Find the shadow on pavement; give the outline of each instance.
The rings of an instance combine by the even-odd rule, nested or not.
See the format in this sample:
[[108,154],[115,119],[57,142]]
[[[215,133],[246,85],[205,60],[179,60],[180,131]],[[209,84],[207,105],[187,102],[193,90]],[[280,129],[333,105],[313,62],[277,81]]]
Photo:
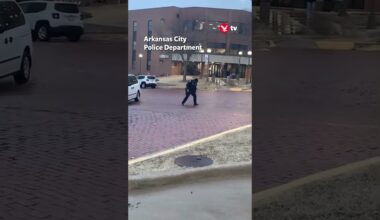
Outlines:
[[32,89],[34,85],[34,82],[29,82],[25,84],[21,85],[15,83],[12,76],[4,78],[0,78],[0,96],[9,95],[21,95],[30,94]]

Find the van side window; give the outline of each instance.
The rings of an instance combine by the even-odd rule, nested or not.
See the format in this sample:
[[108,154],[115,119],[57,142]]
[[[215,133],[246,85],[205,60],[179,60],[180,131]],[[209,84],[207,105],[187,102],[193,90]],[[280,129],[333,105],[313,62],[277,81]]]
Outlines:
[[7,30],[11,29],[24,25],[25,23],[25,19],[23,14],[21,10],[17,5],[17,4],[13,2],[9,2],[5,1],[7,2],[2,2],[2,7],[0,7],[0,14],[3,20],[3,23],[6,31]]
[[21,6],[22,10],[26,13],[37,13],[42,11],[46,9],[47,5],[47,3],[25,3],[21,4]]

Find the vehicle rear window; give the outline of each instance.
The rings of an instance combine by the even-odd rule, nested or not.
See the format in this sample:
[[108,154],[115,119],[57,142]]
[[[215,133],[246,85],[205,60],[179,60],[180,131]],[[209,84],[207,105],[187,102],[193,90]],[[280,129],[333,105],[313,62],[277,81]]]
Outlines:
[[56,3],[58,4],[55,4],[55,10],[60,11],[58,12],[69,13],[79,13],[79,9],[77,5],[75,4],[60,3]]
[[2,1],[4,2],[0,2],[0,26],[6,30],[8,30],[24,25],[25,23],[25,19],[21,9],[18,6],[15,2],[9,1]]
[[138,76],[138,79],[144,79],[144,76]]
[[24,3],[20,4],[20,5],[22,9],[25,13],[35,13],[40,12],[46,9],[47,5],[47,3]]
[[155,77],[153,76],[148,76],[148,79],[155,79]]

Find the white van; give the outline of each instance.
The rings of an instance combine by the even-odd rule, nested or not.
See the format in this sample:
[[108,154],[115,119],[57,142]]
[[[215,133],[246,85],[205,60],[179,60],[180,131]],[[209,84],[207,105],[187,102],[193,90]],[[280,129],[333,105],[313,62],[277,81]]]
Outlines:
[[21,6],[30,24],[31,31],[32,29],[33,40],[48,41],[52,37],[56,37],[65,36],[70,41],[78,41],[83,33],[83,29],[84,25],[81,19],[81,14],[77,3],[58,1],[35,0],[33,1],[26,1],[20,2],[20,6]]
[[128,101],[131,100],[135,100],[135,102],[138,102],[140,98],[140,86],[137,77],[131,74],[128,74]]
[[26,20],[22,10],[14,0],[0,0],[0,78],[13,75],[14,79],[17,83],[25,83],[30,79],[32,62],[32,39],[29,25]]

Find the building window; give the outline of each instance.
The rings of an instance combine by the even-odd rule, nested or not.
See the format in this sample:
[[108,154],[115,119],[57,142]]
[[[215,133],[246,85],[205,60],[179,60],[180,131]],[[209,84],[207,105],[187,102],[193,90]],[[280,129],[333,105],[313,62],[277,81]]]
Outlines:
[[152,36],[153,26],[152,20],[148,20],[148,36]]
[[195,20],[195,25],[194,29],[198,31],[202,31],[204,28],[205,22],[203,21]]
[[137,36],[137,32],[135,30],[133,33],[132,40],[135,41],[136,41]]
[[132,49],[135,50],[136,50],[137,44],[136,40],[135,42],[134,40],[133,43]]
[[[150,71],[151,67],[151,52],[149,49],[147,52],[146,67],[147,71]],[[148,31],[147,35],[148,37],[152,36],[153,28],[153,24],[152,20],[148,20]],[[151,44],[151,42],[148,42],[149,47]]]
[[190,20],[186,20],[188,21],[184,21],[184,30],[185,32],[189,31],[193,31],[194,29],[194,21]]
[[218,54],[225,54],[226,52],[226,44],[224,43],[216,43],[211,42],[207,43],[207,48],[210,48],[211,49],[211,53]]
[[137,41],[136,43],[137,35],[137,21],[133,21],[133,34],[132,38],[133,43],[132,48],[132,69],[135,70],[136,68],[136,47]]
[[137,34],[137,22],[135,21],[133,21],[133,34],[132,38],[133,44],[132,49],[135,50],[136,50],[136,46]]
[[248,46],[246,45],[234,44],[230,44],[230,55],[238,55],[239,51],[243,51],[243,54],[244,53],[245,53],[244,51],[246,51],[248,50]]
[[150,71],[151,67],[151,52],[149,49],[147,52],[147,60],[146,67],[147,71]]
[[132,69],[135,70],[136,68],[136,50],[132,50]]
[[137,21],[133,21],[133,32],[136,32],[137,30]]
[[237,31],[235,31],[231,32],[231,33],[243,35],[247,35],[248,33],[248,32],[246,27],[247,26],[242,23],[231,23],[232,26],[236,26],[237,27]]

